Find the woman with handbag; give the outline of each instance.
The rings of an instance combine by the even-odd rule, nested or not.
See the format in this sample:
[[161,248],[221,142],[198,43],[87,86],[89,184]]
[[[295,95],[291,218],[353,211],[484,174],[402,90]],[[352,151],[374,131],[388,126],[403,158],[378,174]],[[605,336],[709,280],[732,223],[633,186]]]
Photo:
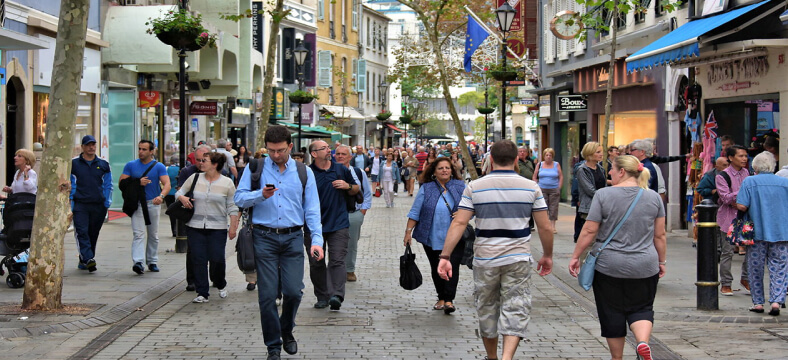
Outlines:
[[393,198],[395,193],[394,189],[394,185],[400,181],[400,175],[398,166],[394,158],[394,151],[386,153],[385,160],[380,166],[380,179],[383,195],[387,208],[393,208],[394,204],[394,200]]
[[665,274],[666,254],[665,213],[660,195],[648,188],[649,172],[634,156],[624,155],[616,158],[610,171],[613,186],[597,190],[590,207],[587,219],[569,263],[569,273],[577,278],[581,268],[580,256],[593,243],[592,253],[597,257],[592,283],[602,336],[606,338],[613,360],[622,359],[628,323],[638,342],[636,350],[639,358],[651,359],[651,351],[648,343],[653,326],[654,315],[653,306],[658,280]]
[[788,273],[788,217],[788,213],[784,211],[776,211],[776,206],[781,206],[788,202],[788,179],[772,173],[776,165],[776,160],[770,152],[766,151],[754,157],[752,167],[756,175],[745,178],[736,197],[736,205],[738,210],[747,213],[752,221],[752,244],[747,252],[748,270],[748,277],[753,305],[748,311],[759,313],[764,313],[765,294],[763,285],[764,265],[768,266],[770,275],[769,284],[769,301],[771,305],[769,315],[776,316],[780,314],[780,307],[785,303]]
[[[191,252],[196,291],[198,295],[192,302],[197,303],[203,303],[208,302],[209,292],[209,276],[207,267],[209,260],[212,264],[211,281],[219,290],[219,295],[222,299],[227,297],[225,273],[226,268],[225,257],[225,249],[228,236],[228,227],[227,218],[230,217],[229,232],[230,240],[236,237],[239,221],[239,211],[234,201],[235,187],[231,178],[221,175],[221,169],[225,166],[226,158],[224,154],[212,152],[205,154],[204,159],[196,159],[203,173],[195,173],[186,180],[181,188],[176,194],[176,198],[180,201],[184,208],[194,209],[192,217],[186,224],[186,229],[188,237],[188,245]],[[193,188],[192,197],[186,196],[186,188]]]
[[455,297],[459,276],[460,264],[464,251],[464,245],[461,241],[453,251],[450,257],[452,268],[452,276],[448,281],[441,279],[437,271],[437,267],[440,261],[439,255],[443,249],[445,238],[454,215],[457,211],[461,197],[466,185],[448,157],[440,157],[425,168],[420,181],[424,184],[420,187],[408,216],[408,220],[404,238],[404,245],[409,246],[413,237],[422,244],[430,264],[433,282],[439,299],[433,306],[433,310],[443,310],[446,315],[450,314],[456,310],[453,301]]

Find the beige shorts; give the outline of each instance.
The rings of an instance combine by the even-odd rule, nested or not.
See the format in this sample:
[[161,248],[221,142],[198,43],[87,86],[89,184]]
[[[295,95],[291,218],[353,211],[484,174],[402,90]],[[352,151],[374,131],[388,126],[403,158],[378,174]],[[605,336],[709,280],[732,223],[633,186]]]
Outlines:
[[530,288],[532,263],[528,260],[503,266],[486,268],[477,266],[473,267],[474,287],[474,297],[479,323],[480,335],[485,338],[496,338],[500,335],[510,335],[525,338],[526,329],[530,320],[531,298]]

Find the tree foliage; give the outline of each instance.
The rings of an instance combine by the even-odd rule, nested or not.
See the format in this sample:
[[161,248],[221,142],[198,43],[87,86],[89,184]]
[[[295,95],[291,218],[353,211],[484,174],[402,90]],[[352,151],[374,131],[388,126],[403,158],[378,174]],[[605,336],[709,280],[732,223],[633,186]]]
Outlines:
[[[283,4],[284,0],[275,0],[275,4],[271,1],[268,2],[269,8],[266,12],[270,15],[271,19],[268,29],[275,29],[275,31],[269,31],[267,55],[263,86],[263,104],[261,117],[258,123],[257,132],[257,138],[255,144],[255,148],[263,148],[265,145],[264,138],[270,116],[271,107],[270,105],[273,97],[274,77],[275,70],[276,51],[279,33],[279,25],[284,18],[289,14],[290,9],[284,9]],[[252,14],[250,9],[248,14]],[[273,5],[273,9],[269,7]]]

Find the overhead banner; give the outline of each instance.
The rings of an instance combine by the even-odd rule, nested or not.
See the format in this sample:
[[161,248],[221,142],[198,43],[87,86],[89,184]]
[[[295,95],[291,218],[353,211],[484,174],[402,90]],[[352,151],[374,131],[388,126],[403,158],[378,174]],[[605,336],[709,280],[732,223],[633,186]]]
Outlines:
[[582,95],[558,95],[557,98],[558,104],[557,111],[561,112],[568,111],[583,111],[587,110],[587,99]]
[[295,29],[293,28],[283,28],[281,32],[282,59],[281,72],[282,82],[286,84],[291,84],[295,83],[296,75],[294,51],[296,46]]
[[263,38],[264,32],[263,9],[263,2],[259,1],[252,1],[252,27],[253,35],[252,40],[254,49],[261,53],[264,53],[263,45],[264,43]]

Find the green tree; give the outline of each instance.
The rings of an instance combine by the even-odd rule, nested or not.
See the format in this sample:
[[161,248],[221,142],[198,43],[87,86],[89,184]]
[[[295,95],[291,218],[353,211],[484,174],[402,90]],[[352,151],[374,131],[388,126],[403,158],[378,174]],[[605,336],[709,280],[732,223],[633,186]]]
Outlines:
[[434,115],[426,117],[428,121],[425,127],[425,135],[434,136],[446,136],[448,129],[446,124],[447,120],[443,120]]
[[473,133],[474,139],[478,142],[483,142],[485,138],[485,118],[484,116],[480,116],[474,119]]

